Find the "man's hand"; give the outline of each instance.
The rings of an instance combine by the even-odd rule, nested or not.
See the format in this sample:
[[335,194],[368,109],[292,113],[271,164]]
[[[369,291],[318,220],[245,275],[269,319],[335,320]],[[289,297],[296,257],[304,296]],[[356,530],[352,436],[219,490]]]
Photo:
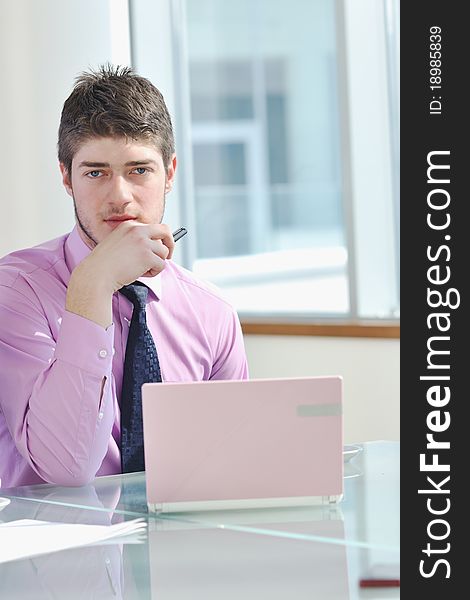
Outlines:
[[82,263],[84,270],[91,271],[92,275],[107,283],[107,287],[114,293],[124,285],[131,283],[141,276],[155,276],[165,268],[165,259],[171,258],[174,248],[174,242],[170,229],[165,225],[146,225],[129,220],[123,222],[102,241],[96,246],[92,252]]
[[165,268],[165,259],[171,258],[174,248],[174,242],[170,229],[164,224],[148,225],[130,221],[124,221],[102,241],[94,249],[73,271],[67,291],[66,310],[78,314],[96,322],[106,328],[112,323],[112,296],[117,290],[143,276],[155,276]]

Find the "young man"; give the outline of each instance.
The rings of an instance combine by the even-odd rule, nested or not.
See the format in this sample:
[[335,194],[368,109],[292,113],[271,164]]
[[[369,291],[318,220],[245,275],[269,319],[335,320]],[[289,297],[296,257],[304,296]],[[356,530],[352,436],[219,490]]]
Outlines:
[[232,307],[211,287],[170,261],[175,243],[169,228],[162,223],[166,196],[174,182],[176,162],[171,121],[161,93],[148,81],[128,69],[107,66],[79,77],[63,108],[59,131],[58,154],[64,187],[74,202],[76,225],[71,233],[36,247],[12,253],[0,261],[0,476],[3,487],[48,482],[65,485],[84,485],[97,475],[121,473],[121,410],[134,411],[121,396],[125,366],[126,349],[134,307],[132,300],[117,291],[137,281],[144,285],[144,312],[157,355],[158,381],[180,381],[248,378],[247,365],[239,321]]

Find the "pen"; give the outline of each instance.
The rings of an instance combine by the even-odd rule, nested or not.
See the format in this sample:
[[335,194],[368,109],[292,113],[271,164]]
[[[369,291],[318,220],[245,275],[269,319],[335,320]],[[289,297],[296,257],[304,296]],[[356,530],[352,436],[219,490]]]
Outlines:
[[172,233],[175,242],[177,241],[187,233],[187,229],[183,227],[181,227]]

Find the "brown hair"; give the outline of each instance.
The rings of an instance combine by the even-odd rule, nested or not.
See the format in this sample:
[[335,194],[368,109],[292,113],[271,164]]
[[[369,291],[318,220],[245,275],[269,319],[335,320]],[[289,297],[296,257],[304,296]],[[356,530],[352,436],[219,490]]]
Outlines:
[[82,143],[94,137],[124,137],[134,140],[144,140],[155,144],[161,153],[165,169],[169,164],[174,151],[174,139],[171,119],[161,92],[147,79],[138,75],[129,67],[114,66],[107,64],[99,67],[97,71],[84,72],[76,78],[74,89],[65,102],[62,111],[58,137],[58,159],[70,173],[73,158]]

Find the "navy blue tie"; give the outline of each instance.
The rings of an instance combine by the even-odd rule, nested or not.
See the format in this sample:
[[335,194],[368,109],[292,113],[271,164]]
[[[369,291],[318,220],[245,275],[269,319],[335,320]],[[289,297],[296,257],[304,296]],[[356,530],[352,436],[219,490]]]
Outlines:
[[121,460],[122,472],[125,473],[145,470],[143,440],[142,408],[141,389],[144,382],[162,382],[161,373],[155,344],[146,322],[146,302],[149,289],[139,282],[135,282],[120,289],[119,292],[131,301],[134,307],[127,342],[124,366],[121,399]]

